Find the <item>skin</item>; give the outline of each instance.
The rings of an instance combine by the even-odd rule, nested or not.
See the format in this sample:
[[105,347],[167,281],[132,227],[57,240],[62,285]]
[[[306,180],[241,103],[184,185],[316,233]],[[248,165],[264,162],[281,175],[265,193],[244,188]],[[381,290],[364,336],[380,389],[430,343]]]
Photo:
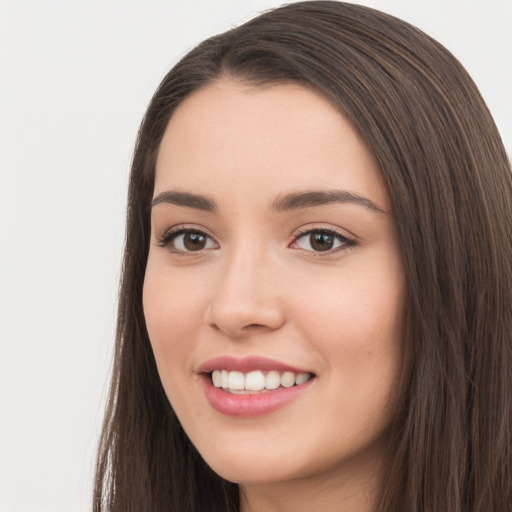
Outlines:
[[[401,363],[405,281],[389,195],[376,160],[351,125],[328,101],[301,86],[290,84],[261,88],[248,87],[224,78],[196,92],[178,107],[168,126],[158,155],[154,198],[169,190],[205,195],[218,205],[214,212],[162,201],[152,207],[152,239],[144,284],[144,308],[147,326],[163,387],[187,434],[209,465],[222,477],[241,484],[241,511],[371,511],[374,506],[374,493],[381,481],[390,426],[396,411],[396,392]],[[314,373],[315,379],[297,399],[272,413],[249,418],[230,417],[215,410],[206,399],[197,368],[207,360],[227,355],[239,358],[251,355],[268,357]],[[336,202],[276,212],[270,205],[288,193],[338,189],[371,201],[375,208],[363,202]],[[163,247],[162,238],[170,230],[184,226],[207,234],[205,248],[186,252],[183,235]],[[349,244],[337,240],[331,251],[314,251],[307,230],[332,230],[353,242]]]

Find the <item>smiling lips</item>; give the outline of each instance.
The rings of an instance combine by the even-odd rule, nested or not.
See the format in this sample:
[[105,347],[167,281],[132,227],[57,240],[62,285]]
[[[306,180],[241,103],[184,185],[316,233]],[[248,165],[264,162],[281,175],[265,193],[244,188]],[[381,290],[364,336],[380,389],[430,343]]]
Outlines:
[[204,391],[211,406],[218,411],[229,416],[250,417],[273,412],[299,397],[306,388],[311,384],[315,377],[313,373],[298,369],[282,363],[264,358],[254,357],[239,359],[228,357],[222,357],[210,361],[202,365],[200,369]]

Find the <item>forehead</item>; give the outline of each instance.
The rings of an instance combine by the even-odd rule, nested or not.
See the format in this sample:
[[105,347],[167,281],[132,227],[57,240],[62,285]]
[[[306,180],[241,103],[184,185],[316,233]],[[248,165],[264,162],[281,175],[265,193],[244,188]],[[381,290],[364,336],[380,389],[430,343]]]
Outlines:
[[225,79],[207,86],[191,95],[174,112],[164,135],[157,160],[155,194],[171,188],[197,191],[208,194],[254,194],[261,191],[276,195],[286,189],[326,189],[341,188],[369,195],[385,207],[389,206],[387,190],[376,159],[353,127],[329,101],[304,87],[294,84],[285,84],[262,88],[248,87]]

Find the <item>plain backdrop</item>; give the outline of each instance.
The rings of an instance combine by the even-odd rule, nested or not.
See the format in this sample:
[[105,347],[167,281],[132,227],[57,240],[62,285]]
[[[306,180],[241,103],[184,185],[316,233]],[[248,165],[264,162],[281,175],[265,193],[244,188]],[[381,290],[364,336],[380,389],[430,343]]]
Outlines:
[[[148,101],[164,74],[187,50],[206,37],[229,28],[280,2],[269,0],[0,0],[0,512],[89,512],[95,450],[102,417],[114,337],[117,286],[124,233],[124,214],[127,178],[136,132]],[[369,0],[358,2],[386,11],[413,23],[446,45],[471,72],[496,120],[510,155],[512,148],[512,0]]]

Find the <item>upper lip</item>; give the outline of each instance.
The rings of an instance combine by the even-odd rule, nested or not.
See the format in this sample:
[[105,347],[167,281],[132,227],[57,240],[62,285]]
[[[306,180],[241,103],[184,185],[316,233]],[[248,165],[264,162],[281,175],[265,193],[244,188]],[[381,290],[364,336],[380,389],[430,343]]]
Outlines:
[[314,373],[307,370],[298,368],[282,362],[264,357],[258,356],[250,356],[242,358],[237,358],[230,356],[221,356],[207,361],[200,365],[198,369],[198,373],[209,373],[216,370],[238,371],[245,373],[256,370],[267,371],[275,370],[276,371],[288,371],[296,373]]

